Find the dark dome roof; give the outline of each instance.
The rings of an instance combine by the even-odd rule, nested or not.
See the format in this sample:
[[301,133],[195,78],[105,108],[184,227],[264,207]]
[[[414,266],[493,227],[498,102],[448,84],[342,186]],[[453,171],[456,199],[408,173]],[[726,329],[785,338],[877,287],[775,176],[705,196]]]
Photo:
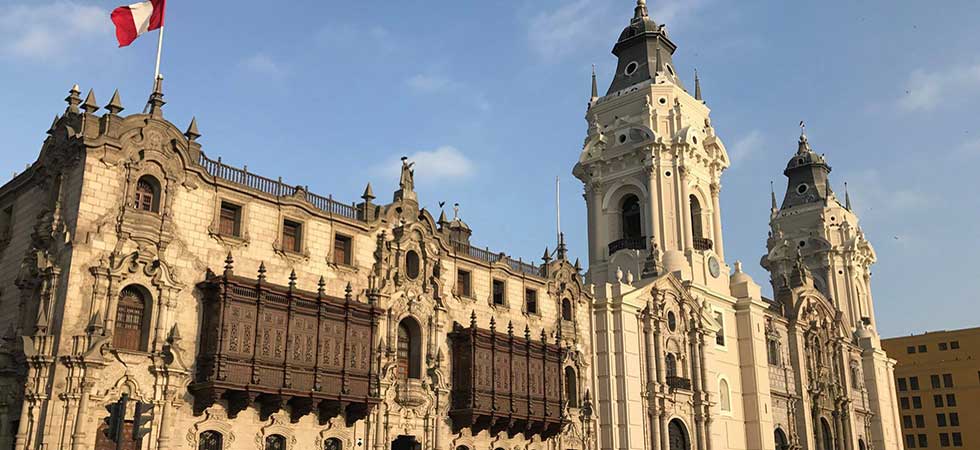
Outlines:
[[655,33],[660,31],[660,26],[654,20],[649,17],[642,17],[640,18],[634,18],[621,34],[618,40],[620,42],[648,33]]
[[800,167],[814,165],[820,165],[827,166],[827,163],[824,157],[813,151],[808,142],[806,135],[804,133],[799,140],[799,147],[798,151],[789,161],[785,170],[789,171]]

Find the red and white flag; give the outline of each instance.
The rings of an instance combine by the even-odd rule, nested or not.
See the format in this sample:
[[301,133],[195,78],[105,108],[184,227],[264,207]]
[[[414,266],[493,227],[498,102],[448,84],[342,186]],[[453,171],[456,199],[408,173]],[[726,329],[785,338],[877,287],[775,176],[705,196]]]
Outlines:
[[120,47],[128,46],[139,36],[149,31],[160,29],[164,24],[164,13],[166,0],[151,0],[120,7],[112,11],[111,18],[116,27],[116,36]]

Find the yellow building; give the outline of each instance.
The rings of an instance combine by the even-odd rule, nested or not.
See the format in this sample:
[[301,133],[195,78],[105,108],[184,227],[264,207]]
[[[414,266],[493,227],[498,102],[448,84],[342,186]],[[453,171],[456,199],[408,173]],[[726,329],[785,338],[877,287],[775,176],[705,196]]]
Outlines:
[[898,360],[895,370],[897,394],[899,398],[905,449],[942,448],[952,447],[969,448],[980,448],[980,363],[977,359],[980,346],[980,327],[961,330],[931,332],[923,334],[884,340],[881,344],[889,356]]

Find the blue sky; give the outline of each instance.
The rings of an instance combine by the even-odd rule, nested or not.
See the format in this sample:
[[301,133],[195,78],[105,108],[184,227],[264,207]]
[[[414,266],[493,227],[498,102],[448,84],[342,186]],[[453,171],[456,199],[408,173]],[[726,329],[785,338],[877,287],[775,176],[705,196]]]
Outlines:
[[[389,200],[397,182],[398,157],[408,155],[415,159],[421,202],[437,213],[439,201],[460,202],[462,217],[475,229],[474,242],[517,256],[538,258],[546,245],[554,246],[554,176],[562,176],[562,222],[573,254],[585,258],[585,216],[581,185],[570,174],[586,132],[585,114],[591,65],[596,63],[603,93],[616,63],[609,51],[633,12],[631,0],[519,0],[490,2],[427,0],[392,2],[289,1],[287,9],[269,1],[169,1],[163,63],[167,118],[183,127],[197,115],[206,154],[347,201],[355,201],[369,180],[382,200]],[[768,288],[768,276],[759,266],[768,228],[769,180],[784,188],[783,167],[795,148],[799,120],[806,120],[812,146],[828,156],[837,192],[846,180],[863,226],[880,256],[872,274],[879,330],[886,336],[978,325],[980,206],[976,165],[980,164],[980,59],[977,2],[948,0],[924,9],[921,2],[789,2],[783,1],[651,0],[651,16],[667,24],[678,47],[674,63],[689,82],[698,68],[715,128],[730,149],[733,165],[723,178],[722,203],[726,250],[730,262],[740,258],[756,281]],[[140,111],[150,89],[156,36],[143,36],[129,48],[117,50],[107,12],[125,1],[1,0],[0,5],[0,77],[6,108],[0,128],[5,139],[0,158],[3,181],[34,160],[52,117],[64,109],[63,99],[72,83],[94,89],[102,105],[117,87],[129,112]]]

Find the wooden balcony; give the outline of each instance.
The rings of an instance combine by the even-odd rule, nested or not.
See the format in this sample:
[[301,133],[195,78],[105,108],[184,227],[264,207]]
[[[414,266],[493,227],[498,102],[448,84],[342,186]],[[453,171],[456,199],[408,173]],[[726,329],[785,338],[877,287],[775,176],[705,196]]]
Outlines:
[[609,254],[610,256],[621,250],[627,249],[642,250],[646,249],[648,238],[641,236],[637,237],[630,237],[624,238],[611,242],[608,246]]
[[707,251],[713,249],[713,244],[712,240],[705,238],[694,238],[693,243],[694,249],[700,251]]
[[548,344],[545,337],[534,341],[527,331],[524,337],[515,336],[512,332],[500,333],[495,331],[492,323],[490,330],[476,328],[475,322],[467,329],[457,323],[451,335],[453,376],[452,404],[449,414],[453,421],[454,433],[468,427],[474,435],[486,429],[493,437],[502,431],[511,436],[522,433],[526,436],[539,435],[542,440],[558,435],[563,425],[563,373],[561,365],[563,350],[558,345]]
[[317,412],[322,424],[343,411],[350,423],[366,416],[372,407],[380,402],[377,383],[376,352],[373,345],[381,310],[353,299],[326,297],[322,290],[315,293],[267,283],[262,276],[257,280],[230,275],[212,275],[198,286],[203,296],[203,310],[200,334],[201,338],[195,381],[188,388],[195,398],[195,413],[199,414],[220,399],[227,400],[229,417],[233,417],[249,406],[257,406],[263,419],[287,405],[294,421],[311,412]]
[[692,390],[692,384],[690,379],[674,376],[669,376],[665,378],[667,385],[672,389]]

